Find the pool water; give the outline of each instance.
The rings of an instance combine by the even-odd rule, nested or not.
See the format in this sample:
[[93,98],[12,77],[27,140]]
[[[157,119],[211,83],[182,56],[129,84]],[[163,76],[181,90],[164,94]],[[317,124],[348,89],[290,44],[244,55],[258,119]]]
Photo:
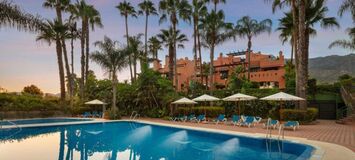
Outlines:
[[41,124],[41,123],[64,123],[64,122],[92,121],[93,119],[88,119],[88,118],[37,118],[37,119],[22,119],[22,120],[10,120],[12,123],[8,122],[8,121],[0,121],[0,125],[2,125],[2,126],[13,125],[12,123],[18,124],[17,125],[27,125],[27,124]]
[[18,129],[12,129],[0,130],[0,160],[18,159],[49,160],[53,159],[66,160],[148,160],[222,160],[234,160],[238,159],[259,160],[279,160],[308,159],[313,151],[313,147],[307,145],[292,143],[287,141],[281,142],[274,141],[270,142],[262,138],[253,138],[215,133],[159,126],[132,122],[108,122],[103,123],[72,125],[45,127],[34,127]]

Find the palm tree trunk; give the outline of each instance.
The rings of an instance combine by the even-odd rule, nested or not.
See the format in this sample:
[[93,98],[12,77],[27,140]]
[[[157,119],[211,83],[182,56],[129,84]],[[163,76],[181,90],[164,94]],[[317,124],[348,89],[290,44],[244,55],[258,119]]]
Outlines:
[[173,55],[174,57],[173,52],[173,46],[171,45],[169,45],[169,78],[173,84],[174,76],[174,60]]
[[89,34],[90,30],[89,27],[89,23],[87,19],[86,24],[86,28],[85,33],[86,31],[86,35],[85,39],[86,37],[85,43],[86,41],[86,53],[85,66],[86,64],[85,71],[85,85],[86,83],[88,78],[89,72]]
[[65,80],[64,71],[63,62],[62,51],[62,47],[60,42],[60,38],[58,37],[57,36],[56,45],[57,58],[59,70],[60,87],[60,100],[62,104],[64,103],[65,99]]
[[[306,99],[306,95],[307,77],[307,72],[308,68],[307,67],[307,63],[308,59],[306,59],[306,54],[307,56],[306,49],[307,49],[306,42],[306,37],[305,32],[306,34],[305,17],[305,0],[300,0],[299,3],[299,15],[298,20],[299,18],[298,33],[298,45],[297,54],[299,63],[297,67],[296,76],[296,95],[302,98]],[[306,109],[307,105],[306,101],[301,101],[299,104],[299,108],[302,109]]]
[[210,94],[212,95],[213,92],[212,92],[214,88],[214,68],[213,64],[214,58],[214,50],[215,46],[213,42],[210,50],[210,64],[209,73],[210,83],[209,81],[210,85]]
[[173,48],[174,58],[174,75],[176,90],[180,89],[179,88],[178,84],[178,80],[177,65],[177,59],[176,48],[177,50],[176,45],[176,22],[174,22],[173,25],[173,29],[174,41],[173,46],[174,44]]
[[[127,20],[128,18],[126,14],[125,18],[126,32],[127,46],[128,49],[129,47],[129,41],[128,26],[128,20]],[[130,53],[129,58],[129,68],[130,70],[131,82],[135,81],[134,80],[132,70],[132,57]]]
[[196,17],[194,17],[194,36],[193,34],[194,38],[194,79],[196,79],[197,75],[196,76],[197,68],[197,62],[198,64],[197,59],[197,24]]
[[250,62],[251,63],[250,59],[251,53],[251,45],[252,47],[251,37],[248,37],[248,80],[250,80],[250,76],[251,66]]
[[132,76],[134,76],[134,80],[136,80],[137,70],[137,58],[138,54],[137,56],[138,53],[133,53],[133,71],[134,75]]
[[80,88],[80,93],[81,99],[84,99],[85,95],[84,97],[84,83],[85,79],[84,81],[85,75],[85,32],[86,28],[85,25],[85,21],[83,18],[82,22],[82,26],[81,41],[81,71]]
[[[149,18],[148,14],[146,14],[146,18],[145,29],[145,52],[144,61],[146,61],[142,64],[147,65],[148,47],[147,43],[148,39],[147,37],[148,25],[148,18]],[[144,66],[140,68],[142,68],[142,69],[147,67],[148,66]]]
[[[71,40],[71,76],[70,74],[71,80],[70,84],[71,86],[70,104],[72,108],[73,105],[73,101],[74,91],[74,38],[72,37]],[[74,32],[72,29],[71,34],[72,35],[73,35],[73,31]]]
[[290,64],[293,65],[293,60],[295,48],[294,42],[294,38],[292,38],[291,41],[291,53],[290,60]]
[[202,74],[203,70],[202,65],[202,61],[201,48],[200,33],[198,29],[197,30],[197,42],[199,55],[199,59],[200,71],[201,79],[201,83],[203,83],[203,78]]
[[112,107],[116,114],[116,111],[118,111],[118,108],[116,106],[116,94],[117,90],[116,92],[117,86],[116,88],[117,84],[117,78],[115,70],[113,74],[112,72],[112,91],[113,95],[112,100]]
[[72,97],[72,95],[71,90],[72,92],[71,86],[71,82],[72,80],[70,70],[68,57],[67,52],[65,41],[64,39],[61,39],[61,43],[63,51],[65,66],[67,77],[68,80],[67,89],[69,93],[69,96]]

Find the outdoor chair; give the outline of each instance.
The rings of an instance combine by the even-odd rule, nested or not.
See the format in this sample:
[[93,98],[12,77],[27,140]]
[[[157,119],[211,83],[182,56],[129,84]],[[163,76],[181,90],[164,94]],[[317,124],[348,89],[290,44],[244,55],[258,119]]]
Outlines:
[[299,129],[299,122],[297,121],[287,121],[284,125],[283,123],[284,128],[289,129],[293,129],[295,131],[297,129]]
[[224,114],[220,114],[215,120],[212,120],[217,124],[220,122],[225,122],[228,120],[226,119]]
[[254,126],[255,124],[255,117],[251,116],[245,116],[245,118],[240,124],[240,126],[248,126],[250,129],[250,126]]
[[233,115],[232,118],[231,122],[235,127],[235,125],[239,125],[242,120],[241,116],[237,115]]
[[196,122],[199,123],[202,121],[205,121],[206,119],[204,114],[201,114],[203,115],[199,115],[196,119]]
[[267,122],[263,124],[264,128],[276,129],[279,125],[279,121],[277,120],[272,120],[270,117]]

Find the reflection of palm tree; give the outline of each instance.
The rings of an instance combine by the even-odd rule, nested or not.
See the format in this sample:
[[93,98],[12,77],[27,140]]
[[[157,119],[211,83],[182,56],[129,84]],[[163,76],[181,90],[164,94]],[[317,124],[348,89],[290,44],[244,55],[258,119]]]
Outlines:
[[64,151],[65,145],[64,147],[65,143],[65,131],[62,126],[60,129],[60,141],[59,146],[60,144],[59,149],[59,153],[58,160],[64,160]]

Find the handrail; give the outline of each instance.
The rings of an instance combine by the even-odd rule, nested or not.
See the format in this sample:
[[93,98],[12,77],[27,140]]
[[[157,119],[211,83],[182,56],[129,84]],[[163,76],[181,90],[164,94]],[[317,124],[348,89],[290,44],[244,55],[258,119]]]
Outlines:
[[133,120],[140,117],[140,113],[139,115],[138,112],[134,111],[132,111],[130,118],[130,120]]

